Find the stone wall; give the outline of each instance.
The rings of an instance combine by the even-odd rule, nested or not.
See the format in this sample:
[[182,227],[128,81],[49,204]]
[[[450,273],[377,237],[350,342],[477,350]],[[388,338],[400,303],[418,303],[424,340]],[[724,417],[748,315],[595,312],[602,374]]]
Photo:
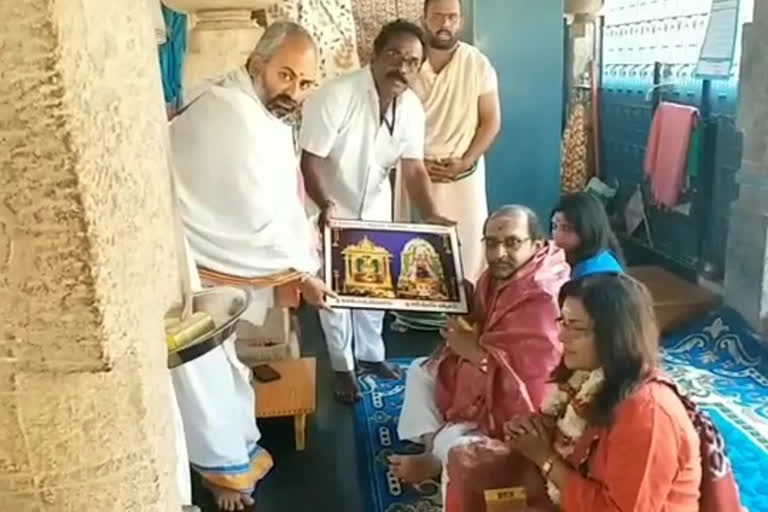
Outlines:
[[168,379],[165,367],[162,316],[178,292],[164,141],[165,124],[155,42],[143,2],[112,2],[101,0],[27,0],[0,4],[0,163],[0,404],[0,511],[166,511],[179,509],[172,480],[173,444],[168,412]]
[[740,81],[739,127],[743,132],[743,157],[742,166],[737,176],[739,184],[739,198],[731,207],[729,234],[726,261],[725,285],[727,302],[736,308],[759,330],[768,331],[768,85],[768,2],[755,2],[754,23],[745,26]]

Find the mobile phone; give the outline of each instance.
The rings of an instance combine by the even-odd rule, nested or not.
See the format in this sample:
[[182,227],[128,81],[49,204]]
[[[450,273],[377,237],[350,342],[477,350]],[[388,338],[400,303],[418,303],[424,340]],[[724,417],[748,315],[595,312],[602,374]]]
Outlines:
[[252,368],[254,378],[258,381],[264,383],[275,381],[280,379],[281,375],[273,368],[269,365],[265,364],[261,364]]

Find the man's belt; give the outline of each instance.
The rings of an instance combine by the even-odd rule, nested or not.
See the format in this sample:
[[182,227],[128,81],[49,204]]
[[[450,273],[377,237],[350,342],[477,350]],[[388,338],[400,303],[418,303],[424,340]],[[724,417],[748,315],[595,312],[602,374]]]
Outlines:
[[478,165],[478,161],[475,161],[472,166],[468,169],[460,173],[451,180],[454,182],[460,181],[462,180],[469,177],[470,176],[476,172]]
[[[472,166],[458,174],[449,181],[456,182],[464,179],[470,176],[476,172],[478,165],[478,161],[475,161]],[[435,159],[428,158],[425,160],[433,160]]]
[[264,276],[246,278],[223,273],[202,267],[198,267],[198,273],[202,283],[218,286],[230,286],[259,289],[264,288],[275,288],[275,304],[282,307],[295,308],[299,306],[300,300],[299,286],[306,275],[300,271],[289,270]]

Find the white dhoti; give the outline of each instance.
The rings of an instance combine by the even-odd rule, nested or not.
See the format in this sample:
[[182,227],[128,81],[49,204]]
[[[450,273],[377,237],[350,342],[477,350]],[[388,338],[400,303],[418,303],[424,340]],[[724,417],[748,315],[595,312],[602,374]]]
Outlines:
[[321,324],[325,335],[332,369],[337,372],[350,372],[355,370],[355,359],[365,362],[378,363],[385,360],[385,347],[382,335],[384,312],[377,311],[336,309],[332,311],[320,311],[319,315]]
[[189,461],[183,422],[170,372],[168,381],[170,389],[170,408],[174,429],[176,464],[176,478],[177,488],[182,505],[192,505],[192,500],[191,481],[189,469]]
[[255,405],[253,389],[250,384],[250,370],[240,363],[236,356],[233,336],[222,345],[199,358],[172,370],[171,373],[184,426],[189,457],[192,466],[208,481],[214,485],[247,493],[253,492],[254,484],[272,468],[272,458],[257,444],[261,437],[255,421]]
[[465,178],[449,183],[433,183],[433,196],[440,213],[456,221],[461,245],[460,250],[465,278],[475,283],[485,268],[485,257],[482,241],[484,224],[488,215],[485,161],[483,156],[478,160],[475,172]]
[[[200,357],[170,371],[184,432],[189,463],[208,482],[217,486],[246,493],[253,492],[255,485],[273,466],[272,456],[258,445],[261,436],[255,420],[255,398],[251,383],[251,371],[238,360],[235,348],[234,334],[221,345]],[[255,322],[262,322],[269,295],[267,291],[260,290],[252,294],[252,302],[249,310]],[[189,271],[192,288],[196,291],[202,287],[192,260],[189,258]]]
[[437,407],[435,400],[435,384],[436,376],[423,364],[427,358],[419,358],[414,361],[407,371],[404,401],[398,424],[398,435],[400,439],[423,444],[423,437],[429,435],[435,435],[432,452],[441,462],[445,464],[450,449],[456,445],[471,441],[480,437],[478,426],[474,423],[446,423]]
[[434,435],[432,442],[432,453],[440,462],[443,469],[441,484],[444,498],[448,480],[445,468],[450,450],[456,446],[473,442],[483,438],[475,423],[448,423],[444,421],[435,401],[435,387],[436,377],[432,371],[423,365],[427,358],[420,358],[413,361],[407,372],[403,406],[398,424],[398,435],[400,439],[417,443],[424,444],[424,437]]

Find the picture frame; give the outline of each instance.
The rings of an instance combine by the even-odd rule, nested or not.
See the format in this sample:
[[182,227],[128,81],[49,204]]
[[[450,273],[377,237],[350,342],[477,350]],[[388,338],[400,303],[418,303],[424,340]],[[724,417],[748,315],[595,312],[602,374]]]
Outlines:
[[327,299],[330,306],[340,308],[439,313],[462,315],[469,311],[456,226],[446,226],[331,219],[326,225],[323,238],[325,284],[339,296]]

